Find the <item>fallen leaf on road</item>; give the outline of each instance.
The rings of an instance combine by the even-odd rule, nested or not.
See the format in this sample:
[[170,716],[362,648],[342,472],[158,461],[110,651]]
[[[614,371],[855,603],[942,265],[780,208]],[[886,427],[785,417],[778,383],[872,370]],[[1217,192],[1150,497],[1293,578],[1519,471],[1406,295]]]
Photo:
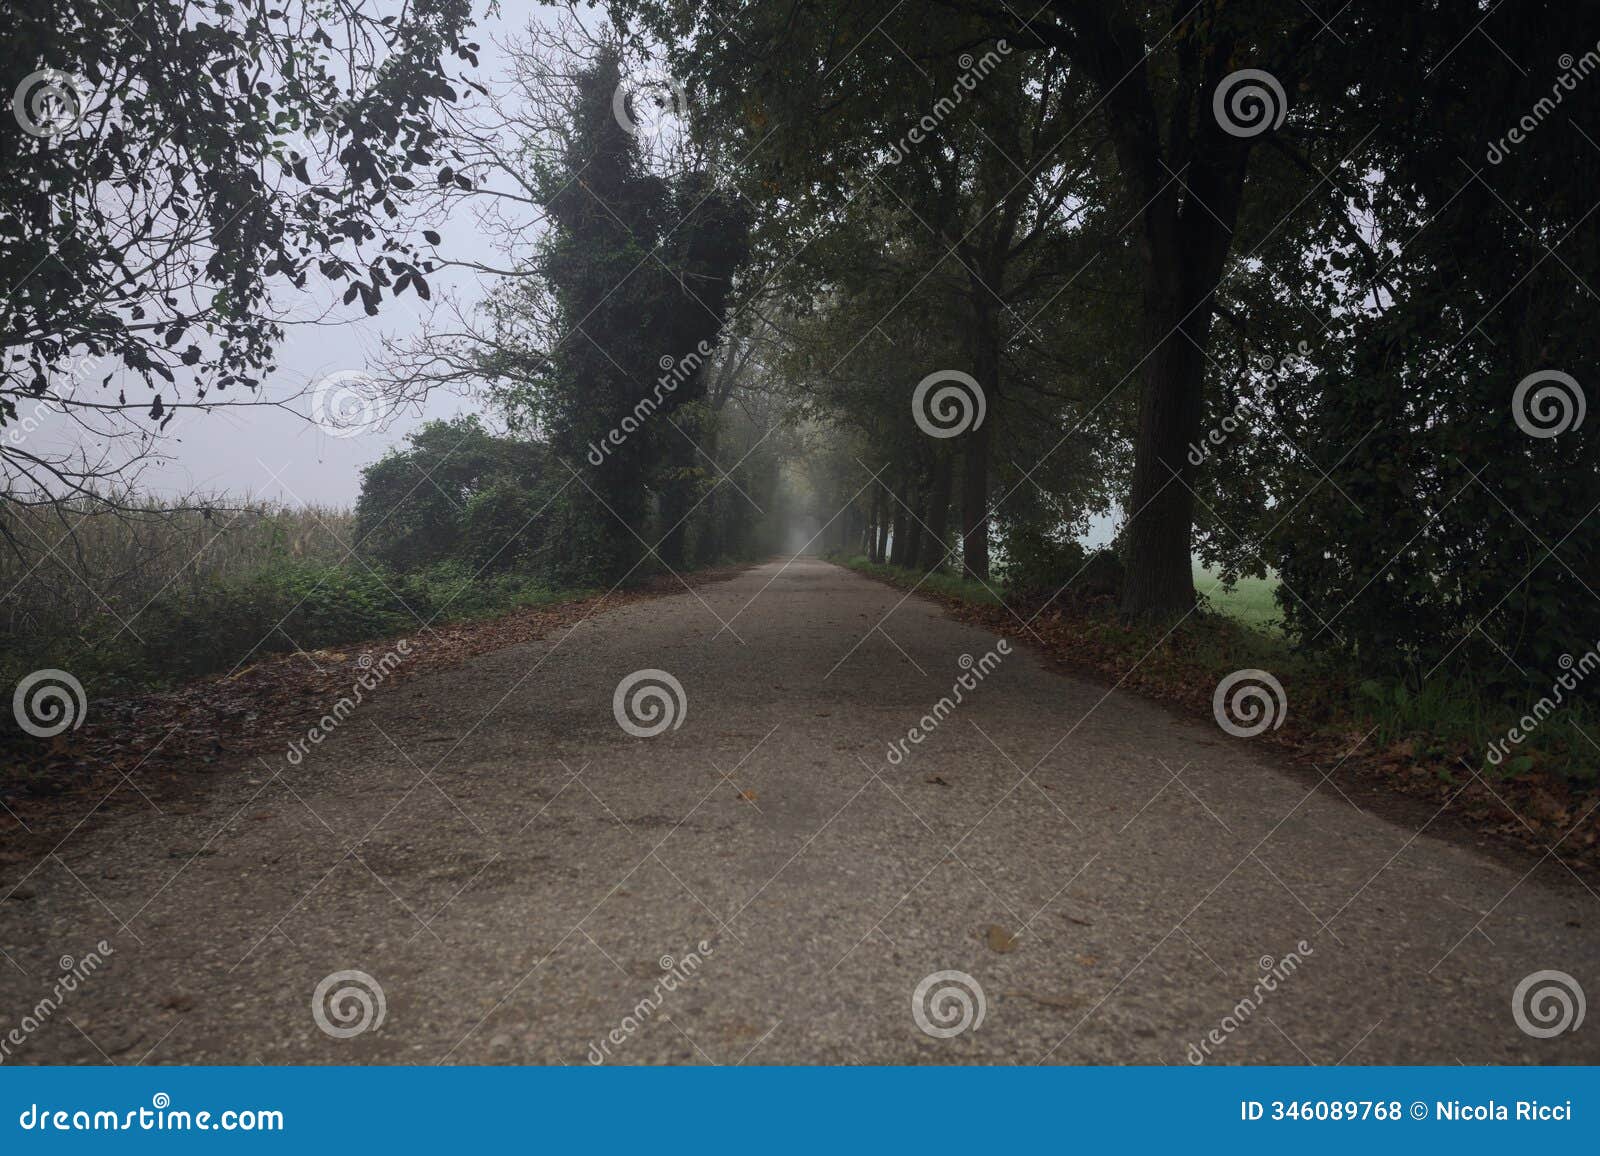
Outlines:
[[949,786],[950,784],[940,776],[935,775],[925,778],[925,783],[944,786]]
[[757,800],[757,794],[752,790],[740,790],[739,797],[744,800],[753,803]]
[[1010,953],[1016,949],[1016,937],[1009,934],[998,924],[989,924],[985,931],[984,939],[987,946],[992,950],[999,953]]

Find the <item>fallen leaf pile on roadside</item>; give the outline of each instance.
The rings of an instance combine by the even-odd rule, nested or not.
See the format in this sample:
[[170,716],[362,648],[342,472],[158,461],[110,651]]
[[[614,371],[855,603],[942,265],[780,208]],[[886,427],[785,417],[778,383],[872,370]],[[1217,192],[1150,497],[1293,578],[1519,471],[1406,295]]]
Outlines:
[[[146,804],[141,796],[171,799],[204,794],[213,774],[259,756],[281,757],[289,740],[300,736],[404,637],[409,652],[371,694],[381,695],[389,686],[453,666],[475,655],[551,636],[603,611],[684,591],[679,580],[664,576],[629,589],[516,611],[500,617],[439,625],[407,636],[268,657],[229,675],[206,678],[171,691],[91,701],[83,727],[46,740],[21,737],[0,750],[0,863],[34,862],[89,816]],[[692,587],[732,579],[744,568],[722,568],[683,576]]]
[[[1218,732],[1217,741],[1259,753],[1269,749],[1287,757],[1308,783],[1320,782],[1323,772],[1349,797],[1414,829],[1426,822],[1431,833],[1452,831],[1491,848],[1508,847],[1552,856],[1585,876],[1600,878],[1600,788],[1582,789],[1539,770],[1491,780],[1472,770],[1474,752],[1420,753],[1407,741],[1379,748],[1356,718],[1342,717],[1334,706],[1343,696],[1304,681],[1287,686],[1292,707],[1283,727],[1244,741]],[[1201,628],[1179,627],[1153,647],[1146,632],[1119,622],[1108,602],[1055,604],[1032,618],[1033,608],[971,602],[955,595],[919,589],[916,594],[945,606],[954,619],[1026,643],[1062,668],[1170,704],[1213,726],[1212,695],[1219,680],[1232,671],[1202,655]],[[891,576],[866,575],[890,585],[909,589],[914,583]],[[1397,801],[1415,804],[1401,812],[1394,805]]]

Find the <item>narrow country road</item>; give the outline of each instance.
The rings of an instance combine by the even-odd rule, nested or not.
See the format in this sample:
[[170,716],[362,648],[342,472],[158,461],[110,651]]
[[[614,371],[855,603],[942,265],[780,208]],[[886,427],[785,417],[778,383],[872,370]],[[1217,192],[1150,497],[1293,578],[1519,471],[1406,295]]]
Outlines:
[[[68,957],[111,946],[104,967],[62,997],[6,1063],[133,1063],[1186,1063],[1292,1063],[1600,1062],[1600,1022],[1548,1040],[1518,1028],[1512,990],[1535,971],[1565,971],[1600,992],[1600,907],[1555,860],[1508,866],[1357,809],[1330,779],[1312,788],[1221,731],[1120,691],[1050,671],[1023,645],[987,661],[997,639],[947,617],[938,606],[817,560],[757,566],[731,581],[605,613],[541,642],[511,647],[394,687],[363,705],[296,766],[280,756],[230,769],[191,813],[131,811],[77,833],[30,876],[31,899],[0,904],[0,1008],[11,1027]],[[613,715],[618,682],[645,668],[668,672],[684,689],[677,729],[635,738]],[[895,763],[885,757],[962,676],[974,659],[973,688]]]

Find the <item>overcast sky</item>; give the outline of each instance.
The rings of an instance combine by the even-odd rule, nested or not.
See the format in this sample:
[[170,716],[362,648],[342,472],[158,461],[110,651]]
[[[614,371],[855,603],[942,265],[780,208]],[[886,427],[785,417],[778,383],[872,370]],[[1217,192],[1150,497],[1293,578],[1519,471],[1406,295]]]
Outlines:
[[[166,497],[222,493],[301,504],[352,505],[358,495],[361,467],[378,459],[424,421],[483,409],[468,398],[437,392],[418,410],[403,411],[379,428],[337,438],[310,421],[269,406],[178,412],[157,444],[159,459],[147,462],[137,476],[138,491]],[[367,317],[358,303],[341,307],[336,299],[340,288],[313,282],[303,296],[279,283],[276,305],[296,316],[322,318],[317,325],[291,324],[278,353],[278,368],[258,393],[260,399],[293,403],[302,414],[310,411],[304,393],[327,374],[364,371],[375,365],[384,336],[404,338],[420,330],[422,310],[431,307],[411,294],[384,300],[376,317]],[[497,41],[514,37],[549,10],[509,4],[503,15],[481,19],[472,36],[481,46],[479,67],[470,75],[498,92],[509,65]],[[457,200],[454,214],[428,223],[442,234],[441,252],[458,259],[482,259],[493,256],[465,207]],[[88,436],[68,416],[41,414],[30,438],[51,451],[70,447],[93,457],[102,443]],[[445,269],[429,278],[436,303],[450,290],[466,303],[476,302],[484,291],[473,275]],[[457,60],[452,72],[471,67]]]

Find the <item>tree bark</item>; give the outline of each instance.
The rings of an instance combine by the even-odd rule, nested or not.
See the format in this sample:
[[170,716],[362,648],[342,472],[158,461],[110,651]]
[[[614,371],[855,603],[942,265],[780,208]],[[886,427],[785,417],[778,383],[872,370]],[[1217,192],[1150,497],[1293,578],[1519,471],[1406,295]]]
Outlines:
[[904,484],[895,490],[891,500],[893,508],[891,525],[890,564],[896,566],[906,566],[905,555],[907,541]]
[[991,289],[978,288],[985,297],[975,297],[974,376],[984,393],[987,413],[982,423],[963,436],[962,528],[964,569],[968,575],[981,579],[988,579],[990,565],[989,512],[988,508],[991,422],[998,407],[1000,366],[1000,341],[997,317],[986,298]]
[[906,541],[902,565],[908,568],[915,568],[920,558],[924,536],[923,525],[926,513],[924,505],[927,487],[922,475],[918,474],[912,478],[906,496],[907,509],[904,521]]
[[926,571],[942,565],[949,548],[947,537],[949,510],[953,481],[953,462],[950,454],[940,453],[936,458],[929,490],[927,522],[929,532],[924,536],[918,567]]
[[888,538],[888,523],[883,506],[883,489],[879,486],[874,488],[872,521],[874,527],[873,546],[870,559],[874,564],[882,564],[885,560]]

